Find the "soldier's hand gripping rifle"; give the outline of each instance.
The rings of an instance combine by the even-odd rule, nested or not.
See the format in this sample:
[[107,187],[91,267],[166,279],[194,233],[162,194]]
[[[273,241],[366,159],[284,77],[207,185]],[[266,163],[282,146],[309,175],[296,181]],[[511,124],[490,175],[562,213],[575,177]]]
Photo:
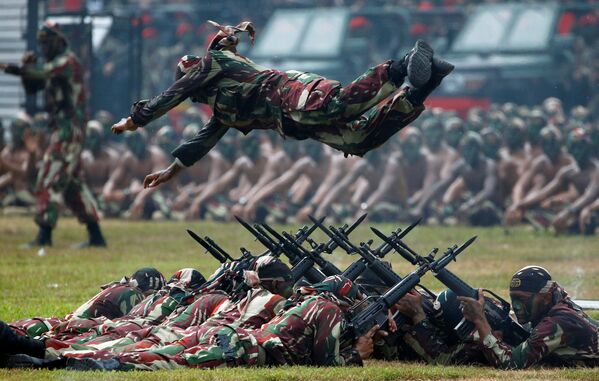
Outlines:
[[342,334],[342,341],[347,342],[353,341],[363,335],[376,325],[384,327],[388,320],[388,310],[419,283],[423,275],[432,268],[443,268],[465,249],[468,245],[464,244],[458,249],[449,253],[445,253],[441,258],[435,260],[432,253],[428,256],[428,260],[392,287],[375,301],[353,316],[348,323],[348,329]]
[[[509,303],[491,291],[483,290],[493,296],[495,300],[485,297],[485,304],[484,308],[486,317],[493,330],[499,330],[503,332],[503,340],[513,346],[517,346],[528,338],[530,333],[527,329],[512,319],[509,315],[511,307]],[[431,268],[431,271],[436,278],[458,296],[464,296],[478,299],[478,290],[472,287],[452,272],[444,268]],[[404,258],[414,265],[419,265],[427,260],[411,249],[403,242],[396,242],[393,246],[398,246],[396,249]],[[470,322],[462,318],[461,322],[455,327],[456,334],[463,340],[469,336],[474,330],[474,325]],[[375,234],[384,240],[388,238],[383,233],[373,228],[371,228]],[[447,250],[454,250],[455,246]],[[471,238],[473,241],[476,237]]]

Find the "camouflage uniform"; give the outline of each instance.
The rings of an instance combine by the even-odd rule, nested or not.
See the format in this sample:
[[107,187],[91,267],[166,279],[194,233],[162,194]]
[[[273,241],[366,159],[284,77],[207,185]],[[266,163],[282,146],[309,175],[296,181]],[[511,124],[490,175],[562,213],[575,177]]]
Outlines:
[[143,300],[144,296],[142,292],[139,288],[125,280],[102,286],[102,291],[97,294],[63,319],[57,318],[33,318],[23,319],[9,324],[17,332],[32,337],[36,337],[53,330],[60,330],[59,326],[68,324],[67,322],[76,319],[90,319],[101,318],[114,319],[125,315],[129,313],[133,307]]
[[53,129],[38,175],[35,190],[37,201],[37,209],[36,222],[42,226],[55,227],[58,217],[59,204],[63,202],[68,206],[81,222],[86,223],[98,221],[95,202],[91,193],[82,180],[80,156],[82,150],[85,134],[86,114],[85,107],[86,97],[83,82],[83,69],[78,59],[70,49],[65,50],[39,68],[29,63],[21,67],[12,66],[6,72],[21,76],[25,87],[29,93],[45,89],[46,109],[50,117],[49,127]]
[[520,369],[539,364],[562,366],[571,366],[578,365],[599,366],[599,323],[589,317],[564,294],[563,298],[557,302],[533,329],[529,338],[517,347],[512,347],[491,334],[483,339],[483,353],[489,363],[498,368],[515,369]]
[[[148,370],[169,369],[192,366],[201,366],[204,357],[216,350],[218,352],[216,338],[221,335],[229,337],[239,330],[256,328],[269,321],[283,306],[285,299],[262,288],[254,288],[248,291],[247,296],[238,303],[230,302],[227,307],[223,306],[218,313],[199,326],[192,326],[185,330],[182,338],[167,345],[144,351],[122,352],[116,356],[125,369],[139,369]],[[111,356],[98,357],[98,355],[91,355],[95,358],[106,358]],[[211,367],[216,366],[213,362]]]
[[418,116],[425,108],[420,104],[412,104],[408,99],[408,92],[401,90],[390,80],[389,73],[390,61],[373,67],[348,86],[342,88],[340,83],[314,74],[294,71],[283,72],[262,67],[242,56],[230,51],[209,50],[205,56],[193,63],[193,67],[167,90],[152,100],[137,102],[130,116],[136,125],[143,126],[161,116],[187,98],[210,105],[215,115],[197,135],[174,150],[173,154],[180,164],[188,167],[202,158],[231,127],[247,133],[253,129],[275,129],[283,135],[298,139],[313,138],[349,154],[361,155],[385,142],[389,137]]

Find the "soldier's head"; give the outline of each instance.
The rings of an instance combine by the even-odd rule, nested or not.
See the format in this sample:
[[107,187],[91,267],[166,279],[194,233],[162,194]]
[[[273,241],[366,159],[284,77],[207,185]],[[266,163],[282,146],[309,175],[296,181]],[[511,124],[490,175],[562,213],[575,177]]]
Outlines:
[[336,275],[327,277],[321,282],[315,284],[308,288],[317,293],[327,295],[336,301],[342,310],[349,308],[360,296],[359,288],[350,280],[340,275]]
[[581,128],[577,128],[569,132],[567,139],[567,147],[568,151],[572,156],[578,164],[579,166],[584,167],[589,163],[591,158],[592,152],[592,144],[590,139],[588,133]]
[[524,147],[526,135],[526,131],[524,123],[521,118],[514,118],[509,121],[504,131],[504,141],[507,147],[511,151],[522,149]]
[[483,150],[484,155],[494,160],[496,160],[499,156],[499,151],[503,143],[501,137],[498,132],[491,128],[487,127],[481,131],[481,137],[483,141],[482,152]]
[[547,120],[542,110],[537,108],[532,110],[529,115],[528,119],[527,128],[527,139],[531,144],[536,145],[540,143],[540,132],[547,124]]
[[144,129],[139,129],[134,133],[125,133],[124,135],[126,147],[139,159],[144,159],[147,154],[146,144],[147,146],[147,134]]
[[191,268],[183,268],[175,273],[169,280],[167,284],[170,288],[177,288],[186,291],[194,291],[199,290],[200,287],[206,283],[206,280],[202,274],[198,270]]
[[460,142],[459,147],[462,156],[468,165],[475,167],[479,165],[483,144],[482,139],[478,133],[472,132],[470,131],[464,136]]
[[234,129],[230,129],[221,139],[216,146],[216,148],[221,155],[230,162],[234,160],[238,152],[237,150],[238,146],[235,134],[239,133]]
[[131,278],[136,281],[138,289],[141,289],[144,294],[148,294],[161,289],[166,285],[166,281],[162,273],[156,269],[151,267],[141,268],[136,271],[132,274]]
[[[292,293],[293,279],[290,268],[278,258],[271,256],[262,256],[257,259],[254,265],[254,271],[257,275],[260,285],[271,293],[280,295],[286,298],[290,297]],[[246,284],[248,281],[249,271],[246,275]]]
[[548,126],[543,128],[540,132],[540,140],[542,148],[544,152],[551,161],[555,161],[559,156],[561,152],[562,142],[562,135],[560,131],[554,126]]
[[37,40],[42,54],[47,61],[50,61],[60,54],[64,52],[68,44],[67,40],[63,33],[60,30],[57,24],[53,22],[47,21],[42,26],[37,33]]
[[235,26],[228,25],[224,26],[208,19],[208,23],[216,27],[219,31],[212,39],[209,43],[208,50],[219,50],[224,51],[226,50],[236,52],[236,48],[239,42],[239,38],[237,35],[244,32],[249,34],[251,43],[253,43],[255,34],[255,30],[252,23],[248,21],[245,21]]
[[98,153],[102,147],[103,137],[104,136],[103,132],[102,125],[99,121],[95,120],[91,120],[87,123],[86,130],[86,136],[85,145],[88,149],[94,153]]
[[446,123],[445,130],[445,139],[448,145],[456,149],[459,146],[460,142],[466,131],[463,121],[459,117],[454,117],[449,119]]
[[[20,113],[17,118],[13,120],[10,126],[10,133],[11,137],[12,145],[15,149],[22,149],[25,145],[25,135],[31,133],[32,120],[28,115],[24,113]],[[0,129],[0,135],[2,132]]]
[[201,59],[199,56],[193,55],[183,55],[179,60],[176,68],[175,75],[175,80],[177,81],[192,70],[196,66],[200,63]]
[[522,324],[530,322],[535,326],[549,310],[562,296],[562,291],[556,282],[554,282],[547,270],[539,266],[527,266],[516,272],[513,276],[510,283],[510,295],[514,312],[518,320]]
[[428,148],[432,151],[438,150],[442,143],[444,136],[444,129],[442,123],[438,119],[434,118],[429,118],[422,123],[422,129],[423,133],[424,141]]
[[173,128],[169,125],[165,125],[158,130],[156,134],[155,139],[156,145],[158,145],[165,153],[170,154],[177,146],[179,141],[179,137]]
[[402,132],[400,136],[400,147],[402,154],[404,158],[411,162],[417,160],[420,156],[420,152],[422,145],[422,135],[418,129],[414,127],[407,127]]

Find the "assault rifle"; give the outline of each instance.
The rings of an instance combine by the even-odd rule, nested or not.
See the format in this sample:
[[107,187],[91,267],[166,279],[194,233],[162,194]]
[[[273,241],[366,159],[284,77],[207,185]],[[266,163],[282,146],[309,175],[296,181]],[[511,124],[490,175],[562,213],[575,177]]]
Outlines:
[[[510,317],[509,314],[511,307],[508,302],[491,291],[485,289],[484,292],[489,292],[496,300],[486,297],[484,308],[486,317],[493,330],[499,330],[503,332],[503,340],[512,346],[516,346],[526,340],[530,335],[529,331]],[[458,296],[464,296],[478,299],[478,290],[469,285],[452,272],[444,268],[431,267],[431,271],[436,278]],[[381,232],[374,228],[370,228],[377,236],[395,246],[397,251],[407,260],[414,265],[421,265],[428,260],[419,255],[402,242],[392,242]],[[454,329],[458,337],[463,340],[469,336],[474,330],[474,324],[462,318],[461,322]],[[448,251],[455,250],[455,246],[448,249]],[[473,241],[476,237],[471,238]]]
[[[270,255],[278,257],[282,254],[282,250],[281,246],[274,243],[266,236],[260,231],[239,217],[235,216],[238,222],[247,230],[263,245],[268,249],[260,255]],[[305,241],[308,239],[311,234],[315,231],[317,227],[315,224],[310,227],[304,226],[298,230],[293,240],[301,245]],[[324,221],[324,216],[320,221]]]
[[[387,286],[392,286],[401,281],[401,278],[380,260],[393,248],[385,242],[382,246],[373,251],[368,245],[362,242],[358,248],[348,239],[346,234],[333,226],[326,227],[319,221],[310,216],[311,221],[316,225],[332,240],[340,247],[350,254],[356,253],[360,255],[361,259],[353,263],[341,274],[347,278],[353,281],[367,268],[371,269]],[[394,235],[394,238],[399,240],[407,235],[419,222],[419,220],[409,226],[399,233]]]
[[415,270],[392,287],[375,301],[353,316],[348,323],[348,329],[342,334],[342,340],[348,342],[356,339],[363,335],[376,325],[382,327],[388,322],[388,310],[420,282],[423,275],[434,267],[440,269],[445,267],[470,245],[471,241],[465,243],[459,248],[454,251],[447,252],[440,258],[435,260],[433,252],[427,256],[427,260]]

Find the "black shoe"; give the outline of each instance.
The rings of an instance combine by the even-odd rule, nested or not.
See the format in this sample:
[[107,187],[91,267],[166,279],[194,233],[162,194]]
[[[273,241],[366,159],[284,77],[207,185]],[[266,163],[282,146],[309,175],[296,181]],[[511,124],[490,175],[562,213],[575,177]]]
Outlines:
[[89,222],[87,226],[89,237],[88,241],[87,241],[71,246],[76,249],[81,249],[93,247],[106,247],[107,245],[100,228],[99,224],[96,222]]
[[52,228],[47,226],[40,226],[39,228],[37,237],[32,241],[22,245],[19,247],[26,249],[41,247],[46,246],[52,246]]
[[442,80],[454,70],[455,66],[446,61],[437,58],[433,58],[432,63],[432,74],[429,80],[425,85],[415,89],[411,89],[407,96],[409,101],[414,105],[421,105],[429,95],[441,84]]
[[408,56],[407,69],[407,77],[412,85],[417,88],[424,86],[430,79],[432,71],[433,51],[432,47],[422,40],[418,40],[416,44]]
[[97,370],[106,371],[111,371],[120,370],[121,365],[119,361],[115,359],[105,360],[97,360],[89,358],[67,358],[66,363],[66,368],[70,370],[85,371],[93,371]]

